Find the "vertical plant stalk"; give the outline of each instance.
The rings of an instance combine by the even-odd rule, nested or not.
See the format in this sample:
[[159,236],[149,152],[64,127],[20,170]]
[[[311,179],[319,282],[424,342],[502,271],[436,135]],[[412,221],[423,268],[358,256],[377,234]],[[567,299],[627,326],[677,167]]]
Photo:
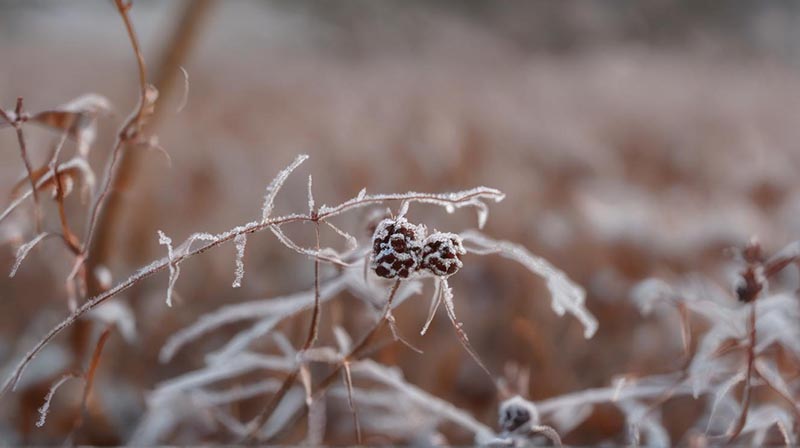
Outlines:
[[351,410],[356,436],[357,445],[363,445],[362,439],[362,435],[358,413],[357,405],[353,396],[353,384],[350,366],[350,361],[345,361],[342,363],[344,379],[348,394],[348,402]]
[[62,237],[65,243],[72,252],[78,257],[81,252],[81,245],[80,241],[69,225],[64,204],[65,194],[64,188],[59,170],[59,160],[60,154],[66,142],[68,136],[68,132],[64,131],[61,136],[58,143],[55,147],[49,163],[49,168],[52,172],[53,178],[55,182],[56,192],[55,196],[62,230]]
[[[154,83],[162,100],[170,95],[175,88],[176,75],[190,53],[204,22],[211,11],[216,0],[190,0],[185,2],[180,15],[180,22],[176,27],[158,64],[154,77]],[[127,190],[133,186],[135,175],[139,170],[143,153],[139,151],[122,151],[116,173],[111,183],[110,194],[104,207],[100,210],[96,226],[96,234],[92,245],[89,263],[93,266],[106,263],[109,259],[119,223],[125,210],[124,203],[119,192]],[[156,107],[146,126],[151,130],[157,126],[162,116],[163,107]]]
[[753,300],[750,305],[750,312],[748,322],[748,342],[746,355],[747,361],[741,410],[734,427],[728,440],[728,444],[733,443],[738,437],[745,426],[751,400],[752,378],[754,370],[755,356],[755,349],[757,337],[756,330],[756,306],[757,300]]
[[[82,275],[85,295],[91,297],[100,293],[101,289],[94,275],[98,264],[90,254],[99,217],[109,195],[118,169],[118,163],[128,141],[138,138],[148,102],[148,88],[146,67],[137,36],[129,16],[129,11],[132,6],[132,0],[113,0],[123,22],[136,59],[139,84],[139,99],[136,107],[127,118],[118,131],[111,152],[100,189],[94,199],[89,213],[81,253],[76,256],[76,263],[73,273]],[[72,345],[76,360],[80,359],[83,355],[87,341],[86,323],[78,321],[73,332],[74,339]]]
[[108,326],[100,335],[96,344],[88,369],[85,374],[85,382],[79,414],[74,423],[73,428],[67,440],[67,444],[73,445],[75,437],[78,435],[88,414],[88,402],[96,373],[100,360],[104,346],[111,333],[113,326]]
[[131,22],[129,14],[132,4],[123,0],[115,0],[115,4],[124,24],[133,50],[136,58],[139,82],[139,101],[136,108],[127,119],[118,132],[113,148],[102,186],[93,204],[88,223],[86,235],[84,242],[85,246],[84,251],[88,252],[93,242],[93,237],[97,227],[99,215],[105,204],[105,200],[114,185],[120,159],[127,142],[136,138],[141,131],[143,119],[148,101],[148,94],[147,75],[144,57],[141,51],[138,38]]
[[[301,350],[307,350],[313,347],[318,337],[319,330],[320,308],[320,261],[319,257],[314,257],[314,289],[315,293],[314,298],[314,305],[312,313],[312,318],[307,338]],[[319,253],[320,249],[320,240],[319,221],[316,220],[317,214],[316,212],[311,212],[311,217],[314,222],[316,242],[316,252]]]

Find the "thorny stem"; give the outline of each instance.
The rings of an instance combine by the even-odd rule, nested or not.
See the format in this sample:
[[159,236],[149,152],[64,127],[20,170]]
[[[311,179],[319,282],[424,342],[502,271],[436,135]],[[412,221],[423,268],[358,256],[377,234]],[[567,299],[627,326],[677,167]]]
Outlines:
[[[172,259],[163,258],[141,269],[124,281],[111,288],[96,295],[87,301],[49,331],[26,355],[13,371],[0,390],[0,398],[15,386],[26,367],[50,341],[62,331],[71,325],[87,312],[104,302],[154,274],[164,270],[172,263],[181,263],[186,259],[203,253],[222,244],[232,241],[238,235],[249,234],[291,223],[319,221],[331,216],[333,212],[313,216],[294,214],[266,220],[252,222],[226,233],[199,247],[185,252]],[[432,198],[441,198],[446,196],[424,193],[409,193],[401,195],[377,195],[367,199],[351,199],[331,209],[338,213],[377,201],[404,200],[423,202]],[[442,200],[457,205],[465,205],[477,197],[496,194],[496,198],[502,197],[502,193],[492,189],[479,188],[454,197],[450,196]],[[85,270],[85,255],[79,255],[71,276]],[[392,293],[387,305],[391,304],[394,293]],[[379,325],[386,321],[386,312]],[[378,331],[375,327],[371,334]],[[398,284],[392,290],[396,291]]]
[[749,408],[751,399],[751,390],[752,388],[751,381],[754,369],[756,337],[756,306],[757,300],[752,300],[750,307],[750,312],[748,321],[749,335],[747,349],[747,364],[744,382],[743,399],[741,410],[739,416],[728,440],[728,444],[733,443],[740,434],[746,423]]
[[240,234],[249,234],[264,230],[271,226],[294,222],[300,222],[309,221],[308,217],[297,215],[290,215],[269,220],[265,222],[254,222],[235,232],[231,232],[222,237],[179,255],[171,260],[164,258],[138,271],[126,280],[88,300],[76,310],[47,333],[19,363],[0,391],[0,398],[15,387],[17,382],[27,366],[50,341],[62,331],[74,323],[82,316],[99,305],[143,280],[168,268],[171,263],[180,263],[190,257],[201,254],[209,250],[232,240]]
[[325,209],[325,211],[319,214],[319,219],[324,220],[348,210],[355,208],[364,207],[373,204],[378,204],[393,200],[425,203],[426,202],[443,202],[452,204],[457,206],[468,204],[475,199],[491,196],[497,201],[502,200],[505,195],[497,190],[489,188],[477,188],[457,197],[450,197],[442,195],[427,193],[392,194],[376,195],[361,199],[355,198],[340,204],[334,207]]

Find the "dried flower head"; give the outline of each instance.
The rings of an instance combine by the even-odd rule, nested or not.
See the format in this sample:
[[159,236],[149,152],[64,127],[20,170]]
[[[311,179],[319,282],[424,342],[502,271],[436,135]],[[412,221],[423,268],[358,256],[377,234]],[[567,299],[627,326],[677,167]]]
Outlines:
[[508,433],[529,431],[533,426],[538,425],[539,419],[538,412],[534,404],[517,395],[500,403],[498,423],[503,431]]
[[461,237],[452,233],[435,232],[426,238],[423,245],[421,268],[429,271],[438,277],[454,275],[463,265],[461,258],[466,252]]
[[422,258],[422,243],[425,237],[425,227],[409,223],[404,217],[395,219],[386,219],[380,222],[376,228],[373,238],[372,269],[379,276],[391,279],[399,277],[405,278],[418,269]]

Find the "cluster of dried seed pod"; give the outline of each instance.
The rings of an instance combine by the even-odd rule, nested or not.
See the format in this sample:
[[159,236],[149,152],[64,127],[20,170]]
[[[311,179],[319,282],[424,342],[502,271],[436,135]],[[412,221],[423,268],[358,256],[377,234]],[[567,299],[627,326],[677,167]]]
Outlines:
[[426,237],[426,227],[408,222],[404,217],[392,219],[385,219],[378,224],[373,235],[372,269],[378,276],[390,279],[398,278],[406,278],[414,272],[429,273],[436,276],[443,277],[455,274],[463,265],[461,258],[466,252],[460,237],[454,233],[435,232]]

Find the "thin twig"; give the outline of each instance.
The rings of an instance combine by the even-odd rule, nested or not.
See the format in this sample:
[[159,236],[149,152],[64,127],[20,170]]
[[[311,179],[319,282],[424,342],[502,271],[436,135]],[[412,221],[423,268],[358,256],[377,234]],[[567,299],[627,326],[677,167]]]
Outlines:
[[84,376],[85,382],[79,414],[73,426],[73,428],[67,440],[72,444],[74,442],[74,438],[80,431],[88,413],[88,401],[92,388],[96,372],[104,346],[114,326],[108,326],[100,335],[97,342],[87,371]]
[[[13,389],[27,366],[52,339],[89,311],[113,297],[149,277],[168,268],[171,263],[180,263],[186,259],[203,253],[232,240],[239,234],[250,233],[261,231],[272,226],[292,222],[301,222],[308,221],[307,217],[296,215],[291,215],[273,219],[266,222],[255,222],[243,227],[236,232],[230,232],[222,237],[185,253],[177,256],[171,262],[167,257],[159,260],[141,269],[126,280],[88,300],[76,310],[49,331],[26,355],[20,362],[6,381],[0,391],[0,398],[9,391]],[[77,271],[81,265],[77,265]]]
[[[174,89],[176,75],[180,66],[184,64],[190,53],[205,20],[209,15],[215,2],[211,0],[187,0],[179,13],[180,21],[169,39],[169,43],[157,63],[153,74],[154,84],[162,101],[168,97]],[[110,255],[111,246],[118,233],[116,230],[125,210],[120,191],[133,188],[135,175],[139,170],[144,151],[122,151],[117,170],[111,185],[110,191],[115,193],[108,197],[97,218],[96,229],[89,259],[89,264],[101,264],[106,262]],[[163,115],[165,108],[157,106],[145,126],[147,132],[154,130]]]
[[35,213],[36,233],[42,233],[42,216],[38,193],[36,186],[36,182],[34,178],[32,165],[28,154],[27,147],[22,127],[23,119],[23,97],[18,97],[14,114],[15,114],[14,120],[0,107],[0,117],[15,128],[21,157],[25,167],[28,180],[31,186],[33,198],[35,206]]
[[357,405],[353,397],[353,383],[349,361],[343,361],[343,375],[345,384],[347,389],[349,406],[353,417],[354,428],[355,428],[357,444],[362,446],[362,434],[358,414]]
[[[314,345],[318,337],[319,328],[320,308],[320,261],[319,257],[314,257],[314,305],[312,313],[312,318],[307,338],[301,350],[308,350]],[[314,222],[316,241],[316,252],[319,253],[320,249],[320,241],[319,222],[314,220]],[[312,217],[316,216],[316,214],[312,212]]]
[[748,412],[751,400],[751,392],[752,386],[751,381],[754,370],[756,337],[756,306],[757,300],[752,300],[750,307],[750,312],[748,321],[749,335],[747,349],[747,364],[744,382],[744,386],[742,404],[740,413],[728,439],[728,444],[733,443],[740,434],[746,424]]
[[[394,298],[401,283],[401,279],[397,279],[393,285],[389,293],[385,307],[381,318],[343,358],[342,362],[340,363],[320,382],[312,396],[312,400],[319,399],[338,377],[344,367],[344,363],[357,359],[363,350],[368,347],[369,343],[373,338],[388,321],[388,317],[393,303]],[[281,388],[270,400],[267,405],[251,423],[251,430],[241,443],[256,439],[258,434],[263,426],[272,414],[277,406],[291,387],[299,374],[299,370],[297,367],[287,378],[284,382]],[[308,407],[303,407],[300,413],[305,413]]]
[[148,89],[146,78],[146,69],[143,55],[140,49],[139,42],[128,13],[132,5],[121,0],[114,0],[124,24],[137,61],[137,66],[139,77],[139,100],[137,106],[118,131],[102,186],[93,204],[87,227],[86,236],[84,240],[84,252],[88,251],[91,245],[99,214],[111,189],[116,173],[118,160],[126,142],[134,139],[138,136],[148,101],[147,95]]

